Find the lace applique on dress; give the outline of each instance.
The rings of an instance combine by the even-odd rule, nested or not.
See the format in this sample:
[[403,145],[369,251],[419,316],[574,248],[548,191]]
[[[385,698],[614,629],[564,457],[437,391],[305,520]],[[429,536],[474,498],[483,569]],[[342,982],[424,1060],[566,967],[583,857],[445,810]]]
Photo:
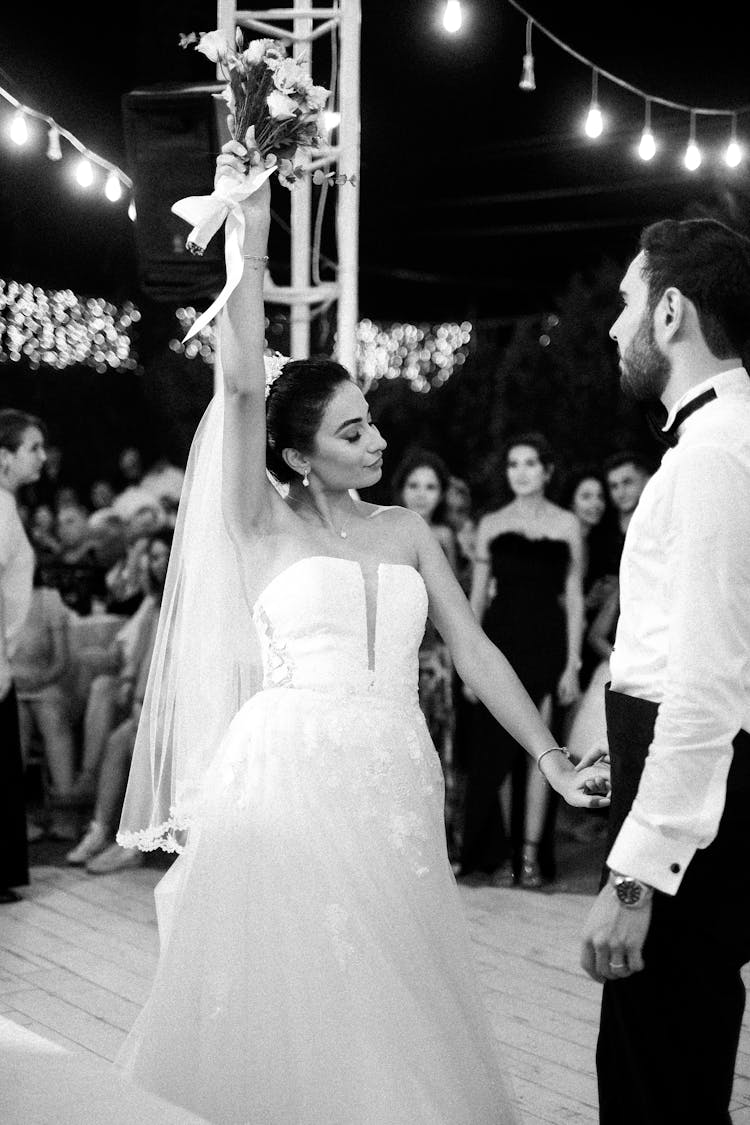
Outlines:
[[265,649],[265,664],[264,686],[283,687],[291,684],[293,679],[293,667],[287,652],[287,645],[275,637],[271,620],[262,606],[259,602],[255,607],[253,616],[260,633],[261,642]]

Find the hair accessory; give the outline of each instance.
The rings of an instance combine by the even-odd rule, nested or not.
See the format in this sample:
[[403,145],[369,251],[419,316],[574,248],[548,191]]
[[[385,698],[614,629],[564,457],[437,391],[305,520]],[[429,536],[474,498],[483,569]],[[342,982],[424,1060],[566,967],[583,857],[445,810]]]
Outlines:
[[265,379],[265,398],[267,399],[272,386],[278,378],[282,371],[284,366],[290,358],[278,352],[273,353],[264,355]]

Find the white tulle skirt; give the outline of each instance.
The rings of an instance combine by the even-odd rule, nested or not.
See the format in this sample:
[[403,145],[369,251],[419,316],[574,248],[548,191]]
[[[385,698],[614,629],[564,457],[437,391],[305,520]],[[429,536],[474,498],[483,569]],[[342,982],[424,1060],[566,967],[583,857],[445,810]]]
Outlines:
[[162,953],[152,992],[117,1060],[135,1082],[215,1123],[251,1125],[517,1125],[518,1117],[476,981],[465,920],[446,852],[441,768],[417,705],[385,699],[276,689],[257,694],[234,718],[218,754],[200,827],[156,889]]

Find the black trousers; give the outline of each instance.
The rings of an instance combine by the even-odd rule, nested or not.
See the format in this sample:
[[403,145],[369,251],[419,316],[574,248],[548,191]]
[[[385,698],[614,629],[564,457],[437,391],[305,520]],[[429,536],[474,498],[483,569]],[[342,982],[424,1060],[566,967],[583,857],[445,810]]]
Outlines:
[[0,703],[0,887],[7,888],[29,884],[25,806],[24,779],[19,729],[16,690],[12,687]]
[[[597,1055],[601,1125],[730,1125],[729,1106],[746,992],[739,971],[750,959],[750,734],[741,730],[734,741],[734,755],[728,778],[726,802],[717,837],[709,847],[696,851],[675,897],[655,892],[651,925],[644,948],[645,970],[625,979],[604,983]],[[612,802],[610,812],[610,845],[615,839],[635,797],[654,728],[658,705],[606,690],[607,727],[612,768]]]

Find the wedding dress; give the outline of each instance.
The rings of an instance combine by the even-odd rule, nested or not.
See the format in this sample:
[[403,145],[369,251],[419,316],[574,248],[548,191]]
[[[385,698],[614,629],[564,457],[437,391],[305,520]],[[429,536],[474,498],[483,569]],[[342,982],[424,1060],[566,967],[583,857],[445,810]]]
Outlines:
[[269,582],[252,608],[263,657],[264,687],[237,712],[211,766],[200,818],[185,849],[156,888],[161,954],[153,989],[118,1059],[135,1082],[215,1123],[251,1125],[517,1125],[519,1120],[478,989],[462,907],[446,853],[441,769],[417,701],[418,652],[426,621],[427,593],[417,569],[385,562],[371,569],[338,556],[300,558]]

